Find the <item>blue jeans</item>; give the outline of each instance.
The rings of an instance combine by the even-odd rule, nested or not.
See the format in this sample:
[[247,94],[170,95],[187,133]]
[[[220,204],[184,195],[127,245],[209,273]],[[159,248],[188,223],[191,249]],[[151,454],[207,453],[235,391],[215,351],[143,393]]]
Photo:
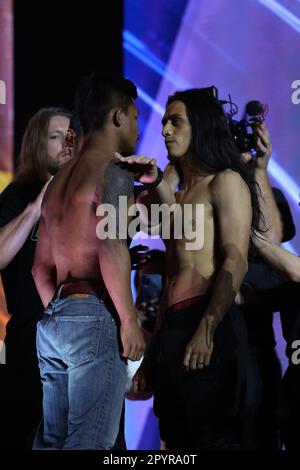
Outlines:
[[102,300],[93,295],[88,295],[83,298],[58,298],[49,303],[37,328],[37,346],[39,365],[43,386],[43,412],[44,418],[34,442],[34,450],[79,449],[109,449],[113,447],[118,433],[127,377],[126,372],[126,361],[121,358],[118,337],[118,328],[112,315]]

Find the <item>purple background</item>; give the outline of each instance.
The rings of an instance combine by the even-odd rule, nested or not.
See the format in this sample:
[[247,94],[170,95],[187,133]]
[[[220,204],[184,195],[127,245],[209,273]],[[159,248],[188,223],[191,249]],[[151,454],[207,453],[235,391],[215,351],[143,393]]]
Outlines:
[[[298,162],[300,155],[300,105],[292,104],[292,82],[300,79],[300,0],[199,0],[125,0],[124,43],[125,75],[136,83],[139,89],[140,126],[141,130],[138,153],[157,158],[161,167],[166,165],[166,153],[161,134],[161,119],[167,97],[176,90],[194,87],[217,86],[221,99],[226,99],[229,93],[239,108],[238,118],[242,116],[244,106],[249,100],[257,99],[270,106],[266,121],[271,134],[273,149],[269,170],[272,185],[279,187],[288,199],[296,225],[299,229],[299,221],[300,166]],[[157,449],[158,438],[156,424],[151,415],[151,400],[144,402],[127,402],[127,412],[126,436],[129,449]],[[275,314],[274,324],[278,341],[278,349],[282,363],[285,368],[284,345],[281,339],[280,324]],[[297,236],[286,246],[297,254],[300,250],[299,230]],[[163,247],[162,242],[152,242],[151,246]]]

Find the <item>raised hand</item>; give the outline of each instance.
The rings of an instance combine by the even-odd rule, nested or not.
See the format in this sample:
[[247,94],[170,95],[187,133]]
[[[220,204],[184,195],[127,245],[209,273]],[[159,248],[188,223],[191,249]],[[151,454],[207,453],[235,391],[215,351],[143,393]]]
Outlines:
[[128,170],[133,172],[135,176],[135,180],[141,183],[152,183],[156,181],[158,174],[156,163],[156,159],[151,159],[144,156],[140,156],[134,155],[128,157],[124,157],[116,151],[114,155],[116,159],[126,165]]
[[272,146],[269,132],[267,128],[264,123],[260,123],[255,127],[254,132],[256,143],[257,157],[255,160],[255,167],[259,169],[263,169],[263,170],[267,169],[268,164],[271,154],[272,150]]
[[31,203],[28,204],[31,205],[34,210],[36,219],[37,220],[40,218],[41,212],[42,201],[48,186],[50,182],[53,178],[53,176],[45,183],[36,199]]

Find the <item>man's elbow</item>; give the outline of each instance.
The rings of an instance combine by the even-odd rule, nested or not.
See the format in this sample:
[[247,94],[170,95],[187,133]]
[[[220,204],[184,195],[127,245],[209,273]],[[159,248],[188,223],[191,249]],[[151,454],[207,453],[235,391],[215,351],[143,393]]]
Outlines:
[[248,270],[248,258],[239,253],[234,253],[236,254],[226,257],[224,261],[224,265],[223,265],[226,271],[230,271],[233,277],[235,277],[235,282],[238,284],[243,281],[244,278]]
[[288,272],[288,276],[291,281],[298,283],[300,283],[300,266],[299,264],[299,268],[293,268]]
[[236,256],[235,257],[235,263],[234,261],[235,269],[234,269],[238,274],[239,272],[240,277],[243,279],[246,274],[248,270],[248,258],[242,255],[238,255]]
[[2,270],[6,268],[10,262],[12,260],[9,260],[9,259],[5,257],[6,256],[1,254],[3,253],[0,253],[0,270]]
[[273,225],[270,229],[270,233],[266,237],[272,244],[279,245],[282,243],[284,235],[283,225],[281,221],[278,221],[278,223]]
[[248,270],[248,259],[244,257],[242,257],[238,260],[237,261],[238,265],[238,269],[240,273],[242,279],[244,279],[245,276]]

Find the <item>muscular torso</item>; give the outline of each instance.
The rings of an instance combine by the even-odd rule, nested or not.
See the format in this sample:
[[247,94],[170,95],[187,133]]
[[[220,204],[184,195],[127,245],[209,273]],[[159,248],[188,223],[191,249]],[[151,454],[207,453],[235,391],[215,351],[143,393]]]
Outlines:
[[[214,274],[220,263],[216,242],[216,232],[217,228],[215,223],[210,191],[210,185],[214,177],[210,175],[204,178],[187,190],[180,191],[175,195],[177,203],[181,205],[183,216],[185,212],[184,204],[191,204],[193,207],[193,231],[197,230],[199,236],[199,231],[203,230],[203,245],[200,249],[192,250],[187,249],[186,244],[194,241],[185,238],[179,239],[164,240],[166,245],[167,253],[167,272],[169,273],[167,286],[168,292],[168,306],[189,298],[208,293],[213,280]],[[195,217],[196,214],[195,209],[196,204],[204,204],[204,217],[196,222]]]

